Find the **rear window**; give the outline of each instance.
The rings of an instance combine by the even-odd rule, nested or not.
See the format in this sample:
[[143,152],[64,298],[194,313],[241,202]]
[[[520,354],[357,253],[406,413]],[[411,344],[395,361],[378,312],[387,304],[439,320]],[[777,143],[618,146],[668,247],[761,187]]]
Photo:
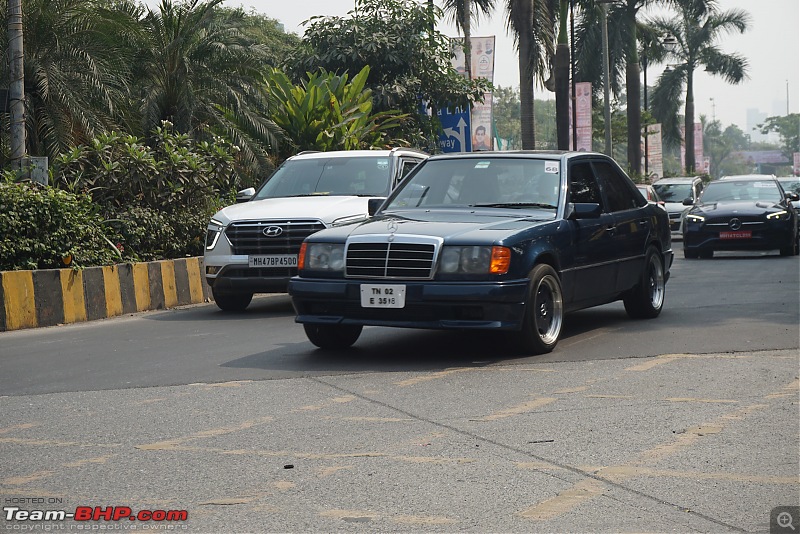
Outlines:
[[678,203],[682,203],[684,199],[693,197],[691,184],[659,184],[657,183],[652,185],[663,202]]
[[767,180],[763,181],[727,181],[713,182],[708,185],[702,195],[701,199],[704,203],[723,201],[756,201],[779,202],[782,197],[781,193],[776,183],[772,181]]

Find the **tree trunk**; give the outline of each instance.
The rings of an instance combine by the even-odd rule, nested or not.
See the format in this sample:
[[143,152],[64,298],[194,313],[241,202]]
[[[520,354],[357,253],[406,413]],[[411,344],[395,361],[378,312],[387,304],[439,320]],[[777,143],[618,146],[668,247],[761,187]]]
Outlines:
[[472,60],[471,37],[471,0],[463,0],[464,4],[464,18],[462,21],[462,25],[464,36],[465,71],[467,75],[467,79],[471,80],[473,79],[472,72]]
[[8,24],[7,29],[8,35],[10,62],[10,77],[11,81],[9,89],[10,111],[10,147],[11,151],[10,156],[12,167],[21,170],[26,152],[26,131],[24,81],[23,25],[22,0],[8,0]]
[[640,71],[638,57],[634,57],[633,60],[628,61],[626,70],[627,114],[628,166],[632,174],[641,175],[642,150],[641,145],[642,134],[641,127],[641,99],[640,92],[641,88],[640,79]]
[[519,60],[520,82],[520,104],[521,138],[523,150],[535,150],[534,100],[534,71],[532,62],[530,59],[532,52],[532,37],[520,35],[519,40]]
[[569,118],[570,96],[570,86],[569,69],[570,65],[568,44],[559,43],[556,48],[555,63],[555,85],[556,107],[557,141],[558,150],[570,150],[570,123]]
[[687,175],[692,176],[696,174],[696,167],[694,147],[695,142],[694,129],[694,109],[693,86],[693,74],[691,71],[687,73],[687,86],[686,93],[685,116],[685,169]]

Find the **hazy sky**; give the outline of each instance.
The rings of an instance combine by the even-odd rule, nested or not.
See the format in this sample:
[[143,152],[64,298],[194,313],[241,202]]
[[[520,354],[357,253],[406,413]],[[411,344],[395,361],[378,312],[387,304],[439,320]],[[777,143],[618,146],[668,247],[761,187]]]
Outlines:
[[[748,109],[755,109],[769,116],[787,114],[787,103],[790,113],[798,113],[800,54],[800,0],[718,0],[721,11],[736,8],[749,12],[751,16],[750,29],[743,35],[727,35],[717,43],[725,53],[740,53],[749,60],[749,78],[741,84],[731,85],[704,72],[695,72],[695,106],[697,119],[702,114],[719,119],[723,125],[736,124],[746,131]],[[251,7],[260,12],[283,23],[287,31],[303,35],[302,22],[315,15],[345,16],[354,6],[353,0],[300,0],[288,1],[266,0],[227,0],[226,5]],[[501,7],[490,20],[481,20],[473,30],[473,36],[496,36],[495,85],[516,87],[520,84],[517,60],[512,38],[505,34],[505,14]],[[648,84],[652,85],[664,66],[651,66],[648,70]],[[457,36],[452,24],[438,28],[447,35]],[[553,98],[552,93],[536,88],[536,98]],[[505,2],[499,1],[495,5],[503,6]]]

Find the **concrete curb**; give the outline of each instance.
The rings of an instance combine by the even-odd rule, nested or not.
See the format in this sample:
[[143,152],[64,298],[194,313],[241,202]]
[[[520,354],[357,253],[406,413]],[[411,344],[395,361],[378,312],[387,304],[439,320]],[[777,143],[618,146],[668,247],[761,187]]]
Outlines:
[[99,319],[150,310],[166,309],[183,305],[210,301],[209,289],[204,279],[203,257],[86,268],[82,270],[56,269],[25,271],[0,271],[0,331],[4,331],[58,325]]

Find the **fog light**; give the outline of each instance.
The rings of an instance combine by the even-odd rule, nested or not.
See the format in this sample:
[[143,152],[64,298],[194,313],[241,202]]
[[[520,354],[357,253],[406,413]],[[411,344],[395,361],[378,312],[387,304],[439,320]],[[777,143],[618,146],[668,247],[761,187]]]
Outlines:
[[220,267],[218,266],[206,266],[206,274],[211,275],[215,275],[220,271]]

